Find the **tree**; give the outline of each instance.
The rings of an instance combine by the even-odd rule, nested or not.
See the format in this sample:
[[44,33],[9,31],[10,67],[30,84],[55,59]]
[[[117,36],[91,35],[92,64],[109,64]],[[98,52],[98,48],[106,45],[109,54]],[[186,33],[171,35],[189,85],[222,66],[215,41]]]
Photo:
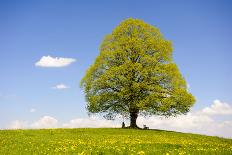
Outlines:
[[186,114],[195,101],[194,97],[187,91],[186,83],[179,71],[177,65],[173,62],[172,55],[172,45],[170,41],[164,39],[158,28],[152,26],[146,23],[141,20],[129,18],[121,22],[113,31],[113,32],[105,37],[100,47],[100,54],[87,71],[81,82],[81,86],[85,92],[87,103],[87,110],[91,113],[102,113],[106,118],[111,119],[118,114],[129,117],[130,119],[130,128],[138,128],[136,122],[138,115],[148,115],[175,116],[179,114]]

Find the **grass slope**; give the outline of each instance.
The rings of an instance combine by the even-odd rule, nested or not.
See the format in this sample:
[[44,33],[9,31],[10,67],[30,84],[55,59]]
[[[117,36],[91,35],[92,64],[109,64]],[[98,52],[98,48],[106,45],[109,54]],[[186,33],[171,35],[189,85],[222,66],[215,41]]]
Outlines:
[[138,154],[163,154],[167,155],[178,154],[221,154],[219,155],[228,154],[232,154],[232,139],[226,139],[215,137],[199,135],[157,130],[142,130],[124,129],[104,128],[94,129],[89,128],[85,129],[54,129],[32,130],[0,130],[0,154],[3,155],[7,154],[11,155],[42,154],[83,154]]

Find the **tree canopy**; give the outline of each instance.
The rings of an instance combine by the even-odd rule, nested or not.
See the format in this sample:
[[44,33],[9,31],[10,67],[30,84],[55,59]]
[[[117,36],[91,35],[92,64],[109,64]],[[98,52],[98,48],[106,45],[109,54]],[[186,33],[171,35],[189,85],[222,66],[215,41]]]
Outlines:
[[100,53],[93,64],[89,68],[86,73],[81,82],[81,86],[85,92],[87,103],[87,110],[91,113],[103,113],[107,118],[111,118],[118,114],[130,117],[130,128],[137,128],[136,120],[139,115],[150,115],[173,116],[187,113],[195,101],[194,97],[187,91],[186,83],[177,66],[173,61],[172,54],[172,46],[171,41],[165,39],[159,30],[159,29],[146,23],[142,20],[129,18],[121,22],[113,31],[113,32],[105,37],[100,47]]

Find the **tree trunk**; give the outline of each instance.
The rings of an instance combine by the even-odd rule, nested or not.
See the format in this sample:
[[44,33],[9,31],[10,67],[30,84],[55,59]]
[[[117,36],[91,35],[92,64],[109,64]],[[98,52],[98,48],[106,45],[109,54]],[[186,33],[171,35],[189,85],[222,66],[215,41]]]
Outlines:
[[136,123],[137,118],[138,116],[138,112],[131,112],[130,115],[130,128],[139,128]]

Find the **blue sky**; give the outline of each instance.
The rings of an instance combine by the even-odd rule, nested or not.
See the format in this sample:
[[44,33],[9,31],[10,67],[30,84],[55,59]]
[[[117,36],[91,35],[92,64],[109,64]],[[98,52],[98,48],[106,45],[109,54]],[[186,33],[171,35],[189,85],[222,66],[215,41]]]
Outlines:
[[[99,47],[101,42],[105,35],[109,33],[123,20],[130,17],[142,19],[146,22],[159,28],[167,40],[172,40],[174,49],[173,54],[174,60],[177,64],[181,72],[190,86],[190,92],[196,97],[197,101],[192,110],[198,111],[211,106],[216,99],[227,105],[232,106],[232,96],[231,92],[232,84],[232,63],[231,59],[232,55],[232,9],[232,2],[223,0],[187,1],[147,1],[128,0],[122,1],[73,1],[50,0],[48,1],[21,1],[11,0],[7,1],[0,0],[0,128],[8,127],[9,123],[15,120],[19,120],[29,122],[35,121],[44,116],[51,116],[62,122],[67,122],[75,118],[87,118],[86,104],[83,93],[79,86],[80,80],[84,75],[86,70],[93,62],[95,58],[99,53]],[[34,65],[44,56],[71,58],[77,60],[66,67],[40,67]],[[222,120],[231,122],[230,114],[221,116],[213,116],[214,120]],[[53,89],[57,84],[63,84],[69,87],[66,89]]]

